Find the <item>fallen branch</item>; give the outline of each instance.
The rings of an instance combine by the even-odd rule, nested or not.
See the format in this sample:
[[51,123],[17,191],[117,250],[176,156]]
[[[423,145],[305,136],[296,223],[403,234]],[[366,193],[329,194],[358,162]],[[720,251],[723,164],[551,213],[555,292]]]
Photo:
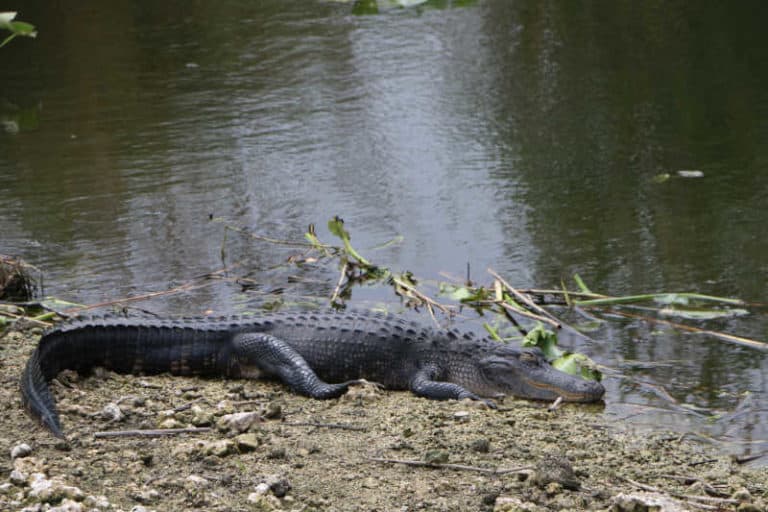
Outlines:
[[375,462],[398,464],[417,467],[425,467],[433,469],[448,469],[462,471],[469,471],[478,472],[496,475],[500,475],[525,471],[535,469],[532,465],[506,469],[486,468],[458,464],[442,463],[433,463],[416,460],[406,460],[382,458],[370,457],[366,457],[367,460]]
[[540,316],[550,319],[550,322],[558,329],[562,327],[560,320],[550,313],[536,304],[526,295],[518,291],[513,287],[497,273],[489,267],[488,272],[506,288],[511,293],[521,302],[527,307]]
[[177,435],[186,434],[195,434],[208,432],[212,430],[210,427],[196,427],[192,428],[160,429],[142,429],[132,430],[110,431],[94,432],[94,438],[130,437],[156,437]]
[[281,425],[303,427],[313,427],[333,429],[337,429],[355,431],[359,431],[363,432],[368,430],[364,427],[346,424],[332,423],[306,422],[286,422]]

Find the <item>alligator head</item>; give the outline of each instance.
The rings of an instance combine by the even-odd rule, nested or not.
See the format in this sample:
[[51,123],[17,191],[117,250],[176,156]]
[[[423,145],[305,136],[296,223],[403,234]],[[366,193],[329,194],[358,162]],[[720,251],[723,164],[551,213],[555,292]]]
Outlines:
[[569,402],[595,402],[601,399],[605,391],[604,387],[598,382],[585,380],[560,371],[547,362],[542,352],[537,348],[523,350],[500,345],[493,355],[483,358],[479,363],[483,389],[477,391],[487,396],[498,394],[511,395],[527,399],[542,400],[554,400],[560,397]]

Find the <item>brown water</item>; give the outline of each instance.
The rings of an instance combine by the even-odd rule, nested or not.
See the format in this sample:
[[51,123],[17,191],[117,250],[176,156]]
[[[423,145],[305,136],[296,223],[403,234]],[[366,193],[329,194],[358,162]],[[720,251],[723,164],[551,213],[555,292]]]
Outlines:
[[[16,40],[0,50],[0,253],[20,255],[46,271],[46,293],[86,304],[172,287],[220,267],[224,225],[209,216],[277,238],[301,239],[307,224],[317,222],[321,238],[329,240],[324,221],[337,214],[345,218],[357,247],[368,248],[402,234],[404,243],[368,253],[380,264],[435,279],[441,271],[462,276],[469,261],[474,277],[483,281],[489,265],[519,286],[557,286],[577,271],[593,289],[612,294],[688,290],[739,297],[751,303],[768,303],[768,36],[763,27],[767,7],[761,2],[705,7],[683,3],[435,1],[411,8],[370,8],[371,2],[273,1],[253,2],[80,2],[67,6],[46,2],[0,3],[0,10],[20,10],[18,18],[38,25],[37,40]],[[607,414],[634,424],[660,424],[736,442],[729,448],[741,454],[768,449],[768,353],[637,321],[614,319],[591,334],[595,343],[571,342],[617,373],[608,378]],[[240,311],[274,298],[265,293],[281,287],[288,298],[329,295],[337,280],[332,268],[302,271],[304,281],[287,283],[294,270],[272,270],[291,250],[229,234],[225,263],[244,262],[240,269],[257,283],[250,289],[228,281],[142,305],[158,312]],[[747,316],[693,324],[768,341],[766,306],[754,305]],[[356,290],[356,300],[393,302],[385,287]],[[680,177],[680,170],[697,170],[700,177]],[[654,178],[666,172],[673,177],[660,183]]]

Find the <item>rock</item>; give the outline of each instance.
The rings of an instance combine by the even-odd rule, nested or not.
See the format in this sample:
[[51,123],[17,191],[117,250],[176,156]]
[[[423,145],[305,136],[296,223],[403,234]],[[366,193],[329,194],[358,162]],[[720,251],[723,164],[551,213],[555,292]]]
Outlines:
[[346,393],[339,398],[343,402],[351,402],[357,405],[363,405],[367,403],[372,403],[380,400],[382,395],[381,388],[378,384],[364,381],[349,387]]
[[185,425],[174,418],[167,418],[158,423],[158,428],[163,429],[170,429],[183,428]]
[[267,512],[279,510],[282,510],[279,500],[273,496],[269,495],[264,495],[253,492],[248,495],[247,502],[251,505],[251,509],[260,512]]
[[224,432],[228,432],[237,434],[245,432],[249,430],[255,425],[263,420],[258,412],[241,412],[239,413],[228,414],[220,417],[216,424],[218,430]]
[[431,450],[426,452],[424,459],[428,464],[443,464],[448,462],[449,458],[448,452],[441,450]]
[[458,421],[468,421],[470,417],[470,412],[465,410],[459,410],[461,411],[456,411],[453,415],[454,419]]
[[97,496],[89,495],[83,500],[83,504],[88,510],[99,509],[110,509],[111,505],[105,496],[101,495]]
[[580,487],[580,483],[572,467],[570,462],[566,457],[554,456],[545,456],[536,466],[533,476],[532,482],[540,487],[545,488],[549,494],[554,494],[558,492],[558,488],[548,485],[553,483],[558,484],[566,489],[573,490],[578,490]]
[[687,510],[676,501],[667,496],[656,493],[648,492],[636,492],[634,493],[621,493],[615,496],[612,501],[610,512],[634,512],[654,510],[654,511],[673,512],[682,512]]
[[28,475],[16,469],[11,471],[9,476],[10,482],[17,486],[21,486],[25,485],[28,477]]
[[189,409],[192,415],[190,421],[193,425],[197,427],[201,427],[210,426],[213,422],[213,414],[204,410],[198,405],[194,405]]
[[47,512],[80,512],[84,509],[81,503],[66,498],[63,499],[59,505],[47,509]]
[[282,406],[276,402],[269,402],[264,412],[264,418],[269,419],[281,419],[283,416]]
[[151,504],[156,502],[160,500],[161,495],[157,490],[153,489],[145,489],[141,490],[133,490],[128,493],[128,496],[132,499],[144,505]]
[[265,482],[261,482],[263,483],[258,484],[255,489],[255,493],[260,495],[264,495],[268,493],[270,489],[270,485]]
[[60,501],[66,498],[78,501],[82,501],[85,495],[79,488],[67,485],[58,477],[54,477],[49,479],[42,473],[33,473],[29,478],[30,490],[27,496],[39,502],[52,503]]
[[742,487],[738,489],[732,494],[731,498],[736,500],[740,502],[749,502],[752,500],[752,496],[748,489]]
[[107,421],[116,422],[122,421],[125,417],[125,415],[117,404],[112,402],[107,404],[100,412],[101,417]]
[[470,448],[474,451],[481,453],[488,453],[490,449],[490,441],[486,438],[479,438],[471,441]]
[[236,445],[234,441],[230,439],[222,439],[218,440],[208,441],[200,440],[189,446],[188,444],[185,451],[189,453],[195,453],[203,455],[212,455],[218,457],[223,457],[236,452]]
[[203,477],[196,475],[189,475],[185,480],[189,488],[190,487],[208,487],[211,482],[207,479]]
[[517,497],[509,496],[500,496],[496,498],[494,505],[493,512],[536,512],[543,511],[544,509],[532,503],[523,501]]
[[247,433],[236,436],[234,440],[237,445],[238,450],[242,453],[250,452],[257,450],[260,444],[260,440],[256,433]]
[[14,446],[10,451],[11,459],[23,458],[28,456],[32,453],[32,449],[27,443],[21,443]]

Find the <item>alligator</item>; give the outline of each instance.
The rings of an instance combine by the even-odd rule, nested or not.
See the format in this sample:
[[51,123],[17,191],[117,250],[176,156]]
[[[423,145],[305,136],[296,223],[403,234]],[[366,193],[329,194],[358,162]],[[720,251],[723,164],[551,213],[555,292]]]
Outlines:
[[349,386],[367,380],[391,390],[410,390],[416,395],[431,399],[478,399],[495,408],[494,398],[510,395],[533,400],[600,401],[605,389],[600,383],[581,379],[553,369],[539,349],[520,349],[458,330],[438,330],[397,316],[360,312],[276,312],[240,317],[162,319],[153,317],[112,316],[80,318],[65,321],[45,333],[29,359],[21,378],[22,400],[27,411],[56,437],[65,438],[48,382],[66,368],[82,373],[99,366],[122,374],[155,374],[169,372],[174,375],[238,378],[278,378],[297,393],[317,399],[335,398],[345,393]]

